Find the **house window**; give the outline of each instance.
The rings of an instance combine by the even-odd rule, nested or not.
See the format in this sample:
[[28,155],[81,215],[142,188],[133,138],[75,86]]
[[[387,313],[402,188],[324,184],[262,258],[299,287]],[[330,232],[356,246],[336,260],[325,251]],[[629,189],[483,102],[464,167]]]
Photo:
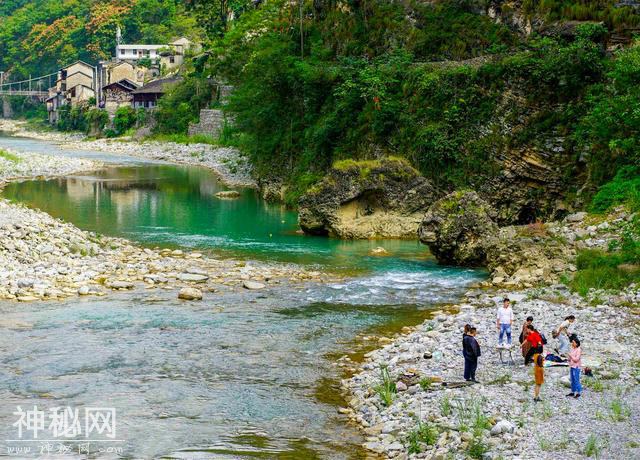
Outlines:
[[121,55],[125,55],[126,53],[127,52],[123,49],[121,49],[120,52]]
[[137,49],[133,49],[132,52],[133,54],[137,54],[138,50]]
[[170,56],[169,58],[169,62],[172,64],[176,63],[175,62],[175,58],[174,56]]

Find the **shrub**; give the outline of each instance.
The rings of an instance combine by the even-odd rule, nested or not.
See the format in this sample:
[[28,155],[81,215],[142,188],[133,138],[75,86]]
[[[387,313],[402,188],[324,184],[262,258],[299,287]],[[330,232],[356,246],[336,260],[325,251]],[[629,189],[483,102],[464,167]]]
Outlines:
[[189,123],[198,121],[200,109],[205,108],[213,98],[213,86],[211,81],[207,79],[187,78],[168,91],[158,102],[158,106],[154,113],[157,123],[154,129],[154,133],[165,134],[187,134]]
[[120,135],[136,125],[138,118],[138,113],[133,107],[129,106],[121,106],[116,110],[115,115],[113,121],[113,126],[115,131]]
[[86,111],[84,116],[86,121],[86,132],[100,134],[109,120],[109,116],[107,112],[103,110],[92,107]]

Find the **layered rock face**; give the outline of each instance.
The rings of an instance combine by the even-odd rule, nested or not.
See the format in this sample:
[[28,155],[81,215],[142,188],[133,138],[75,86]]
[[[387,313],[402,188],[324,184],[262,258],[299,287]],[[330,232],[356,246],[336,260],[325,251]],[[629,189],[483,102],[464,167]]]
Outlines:
[[431,251],[440,263],[463,266],[486,266],[490,271],[492,284],[497,285],[529,287],[541,282],[557,282],[562,274],[575,271],[576,243],[577,235],[581,234],[582,216],[577,214],[572,215],[563,223],[557,222],[545,224],[538,223],[516,226],[498,227],[496,220],[497,213],[490,204],[471,191],[459,191],[450,194],[435,202],[426,213],[418,232],[421,242],[428,245]]
[[480,198],[474,191],[458,191],[450,194],[435,202],[429,209],[423,219],[418,232],[419,238],[421,242],[428,245],[431,251],[441,263],[453,265],[468,266],[481,266],[486,264],[487,242],[498,234],[498,226],[494,221],[495,213],[489,204]]
[[487,179],[474,187],[482,198],[489,202],[496,211],[495,219],[499,225],[520,225],[532,223],[538,220],[553,220],[563,218],[572,209],[572,203],[567,202],[567,194],[580,188],[587,177],[581,177],[580,171],[584,166],[577,158],[576,152],[568,147],[563,136],[554,131],[538,132],[535,139],[524,142],[513,142],[519,133],[526,132],[529,127],[550,108],[541,101],[531,101],[525,88],[513,85],[502,93],[496,112],[496,116],[488,125],[501,141],[493,144],[491,156],[495,169],[487,175]]
[[345,238],[375,238],[382,237],[415,238],[424,212],[437,197],[437,192],[430,182],[404,160],[395,158],[386,158],[381,160],[356,162],[349,160],[336,163],[324,179],[299,199],[299,225],[308,234],[327,235]]

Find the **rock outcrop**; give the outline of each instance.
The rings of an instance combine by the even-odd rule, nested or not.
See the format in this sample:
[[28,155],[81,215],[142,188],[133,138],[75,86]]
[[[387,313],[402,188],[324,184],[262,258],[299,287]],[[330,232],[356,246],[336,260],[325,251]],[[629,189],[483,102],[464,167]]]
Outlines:
[[486,264],[487,244],[498,234],[498,227],[494,220],[495,213],[489,204],[483,200],[474,191],[457,191],[446,196],[437,201],[430,207],[421,223],[418,233],[421,242],[427,244],[440,263],[464,266],[482,266]]
[[424,212],[437,197],[437,192],[430,182],[404,160],[396,158],[386,158],[381,160],[356,162],[351,160],[337,162],[325,178],[300,198],[299,205],[299,223],[304,233],[335,236],[343,238],[367,238],[388,237],[415,238],[417,230]]
[[561,222],[555,222],[499,227],[495,220],[495,212],[488,203],[480,198],[475,192],[459,191],[451,194],[435,202],[428,210],[419,229],[420,241],[427,244],[440,263],[464,266],[486,266],[490,272],[490,280],[485,285],[528,288],[540,284],[553,284],[575,272],[577,252],[582,249],[606,249],[611,241],[615,241],[633,219],[633,215],[626,212],[622,207],[613,211],[601,222],[602,217],[590,217],[584,212],[570,214]]

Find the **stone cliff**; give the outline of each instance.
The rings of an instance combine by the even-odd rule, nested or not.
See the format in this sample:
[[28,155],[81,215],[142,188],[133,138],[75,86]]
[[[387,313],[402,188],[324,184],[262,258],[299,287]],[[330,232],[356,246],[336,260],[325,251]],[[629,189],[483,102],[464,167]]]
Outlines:
[[336,163],[324,179],[302,196],[299,202],[299,224],[305,233],[334,236],[344,238],[378,238],[382,237],[415,238],[419,224],[425,211],[438,195],[432,184],[404,160],[396,158],[387,158],[380,160],[359,162],[348,160]]

